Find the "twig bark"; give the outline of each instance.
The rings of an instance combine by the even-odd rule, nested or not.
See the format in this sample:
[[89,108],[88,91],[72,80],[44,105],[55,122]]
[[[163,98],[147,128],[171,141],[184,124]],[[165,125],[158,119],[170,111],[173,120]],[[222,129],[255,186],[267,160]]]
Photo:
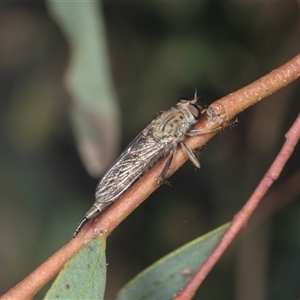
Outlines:
[[[26,299],[30,299],[48,282],[57,275],[68,259],[72,257],[85,243],[99,235],[106,238],[113,230],[120,223],[158,187],[157,180],[162,167],[163,161],[161,161],[150,170],[135,184],[115,203],[110,207],[94,222],[92,222],[85,227],[76,238],[68,243],[46,261],[18,284],[1,297],[0,300],[13,299],[19,300]],[[207,115],[196,124],[195,129],[209,130],[229,121],[237,114],[300,77],[300,55],[298,55],[279,68],[275,70],[251,84],[213,103],[207,110]],[[188,138],[187,143],[193,150],[204,145],[217,132],[213,132],[206,135]],[[168,176],[174,173],[188,158],[180,148],[174,157]]]

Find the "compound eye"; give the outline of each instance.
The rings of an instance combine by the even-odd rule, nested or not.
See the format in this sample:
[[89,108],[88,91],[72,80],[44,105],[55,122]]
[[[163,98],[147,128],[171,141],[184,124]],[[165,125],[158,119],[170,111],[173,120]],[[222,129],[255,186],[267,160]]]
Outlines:
[[178,99],[177,103],[181,103],[184,104],[188,102],[189,101],[190,101],[188,98],[182,97]]
[[189,104],[188,107],[188,109],[192,115],[193,115],[196,120],[198,120],[200,118],[201,114],[200,107],[194,104]]

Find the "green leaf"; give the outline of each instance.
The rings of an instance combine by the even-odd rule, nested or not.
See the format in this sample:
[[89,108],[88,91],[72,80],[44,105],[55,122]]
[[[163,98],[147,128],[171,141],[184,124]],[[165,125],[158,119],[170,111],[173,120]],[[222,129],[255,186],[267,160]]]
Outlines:
[[80,299],[103,299],[105,290],[106,276],[105,240],[99,237],[85,245],[73,258],[68,261],[47,293],[44,299],[73,299],[71,300]]
[[229,226],[229,222],[213,231],[183,246],[159,260],[138,275],[121,289],[117,296],[118,300],[127,299],[125,300],[132,299],[136,300],[141,299],[172,299],[173,295],[183,288],[193,275],[200,267],[211,253],[222,237]]

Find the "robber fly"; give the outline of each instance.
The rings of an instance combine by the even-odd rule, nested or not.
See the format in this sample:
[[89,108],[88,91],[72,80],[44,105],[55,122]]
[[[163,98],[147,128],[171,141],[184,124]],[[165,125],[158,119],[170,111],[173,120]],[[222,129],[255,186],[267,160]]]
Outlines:
[[169,156],[158,178],[158,183],[162,183],[166,180],[166,176],[176,150],[179,143],[183,148],[194,165],[199,168],[200,164],[194,153],[184,142],[186,135],[194,136],[208,133],[207,131],[201,130],[190,130],[205,111],[197,102],[197,94],[195,93],[194,99],[190,100],[183,98],[178,99],[176,106],[160,114],[133,140],[98,183],[95,194],[96,201],[84,217],[78,226],[73,236],[74,238],[88,221],[96,217],[123,194],[127,189],[161,158]]

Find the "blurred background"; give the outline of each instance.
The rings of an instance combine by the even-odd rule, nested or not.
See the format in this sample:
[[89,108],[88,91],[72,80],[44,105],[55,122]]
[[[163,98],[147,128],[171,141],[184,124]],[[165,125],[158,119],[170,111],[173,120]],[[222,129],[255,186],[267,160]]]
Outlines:
[[[169,2],[128,2],[118,1],[69,3],[23,2],[0,3],[0,255],[0,294],[4,293],[27,275],[70,239],[78,223],[94,201],[94,192],[98,180],[113,161],[138,133],[146,127],[159,111],[169,109],[182,96],[192,98],[196,87],[202,104],[208,106],[211,102],[248,84],[293,58],[300,51],[300,3],[296,1],[282,2],[229,2],[221,1]],[[170,178],[171,186],[162,186],[115,230],[108,240],[107,251],[108,275],[106,299],[113,299],[117,291],[137,273],[171,251],[232,219],[248,198],[274,159],[285,139],[285,134],[299,113],[300,84],[299,80],[239,115],[239,125],[232,129],[228,128],[213,138],[201,152],[201,169],[197,171],[189,161]],[[248,226],[249,232],[235,242],[204,282],[195,299],[298,299],[300,295],[300,212],[299,195],[300,167],[299,145],[260,208],[259,213]],[[43,291],[36,298],[43,298]]]

